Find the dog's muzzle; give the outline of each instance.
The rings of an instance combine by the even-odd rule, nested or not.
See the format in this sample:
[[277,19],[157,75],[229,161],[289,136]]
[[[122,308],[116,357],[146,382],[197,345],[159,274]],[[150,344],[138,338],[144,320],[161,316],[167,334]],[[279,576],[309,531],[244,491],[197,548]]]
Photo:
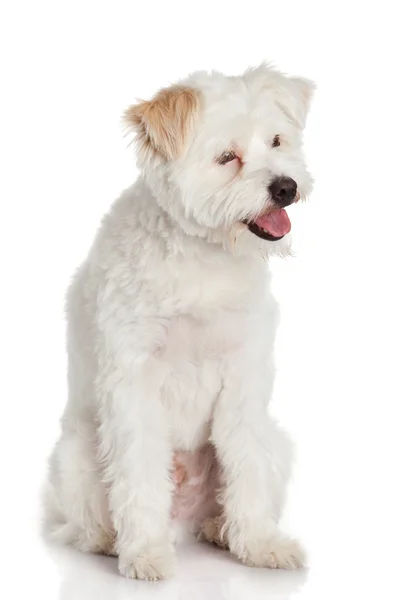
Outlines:
[[291,229],[291,225],[290,220],[284,208],[298,200],[297,184],[291,177],[276,177],[268,187],[270,197],[273,202],[274,207],[253,221],[244,221],[248,228],[252,233],[265,240],[272,241],[276,241],[283,238]]

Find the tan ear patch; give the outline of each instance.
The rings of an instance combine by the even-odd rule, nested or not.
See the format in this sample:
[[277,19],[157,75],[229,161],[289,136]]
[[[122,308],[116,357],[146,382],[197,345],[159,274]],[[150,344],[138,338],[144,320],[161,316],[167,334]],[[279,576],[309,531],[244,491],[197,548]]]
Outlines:
[[148,150],[150,145],[155,151],[160,153],[167,159],[177,158],[182,152],[189,133],[192,129],[199,106],[199,93],[193,89],[176,86],[162,90],[150,101],[142,102],[129,108],[124,115],[125,122],[139,134],[139,141]]

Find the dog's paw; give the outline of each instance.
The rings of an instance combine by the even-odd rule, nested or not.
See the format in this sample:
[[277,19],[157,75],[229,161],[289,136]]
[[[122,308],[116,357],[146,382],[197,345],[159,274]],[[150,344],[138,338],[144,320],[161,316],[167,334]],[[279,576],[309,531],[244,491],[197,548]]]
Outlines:
[[199,538],[202,540],[205,540],[218,546],[225,549],[229,547],[226,531],[224,527],[225,522],[224,517],[220,516],[210,517],[205,520],[202,525],[200,534]]
[[155,581],[170,577],[174,573],[175,567],[175,555],[171,545],[155,545],[131,554],[127,553],[120,554],[118,567],[121,574],[129,578],[144,580]]
[[275,569],[296,569],[304,566],[306,561],[306,555],[300,544],[295,540],[279,534],[266,540],[251,544],[250,546],[246,547],[245,551],[238,556],[244,564],[253,567],[261,567]]
[[106,531],[99,528],[98,530],[92,531],[90,535],[86,530],[80,532],[74,544],[79,550],[96,554],[103,554],[113,556],[117,556],[115,548],[115,534],[111,531]]

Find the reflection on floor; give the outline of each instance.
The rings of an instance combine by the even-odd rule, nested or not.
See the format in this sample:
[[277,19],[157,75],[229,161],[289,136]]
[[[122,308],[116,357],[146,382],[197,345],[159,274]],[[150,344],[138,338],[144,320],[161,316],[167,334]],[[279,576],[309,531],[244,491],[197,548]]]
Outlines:
[[116,559],[108,557],[82,554],[71,548],[48,546],[49,555],[55,562],[60,572],[61,582],[59,600],[145,600],[149,599],[180,600],[288,600],[300,590],[307,579],[308,571],[304,569],[293,571],[280,571],[248,568],[237,562],[229,553],[205,544],[188,545],[178,548],[178,574],[172,579],[165,582],[147,582],[128,580],[118,574]]

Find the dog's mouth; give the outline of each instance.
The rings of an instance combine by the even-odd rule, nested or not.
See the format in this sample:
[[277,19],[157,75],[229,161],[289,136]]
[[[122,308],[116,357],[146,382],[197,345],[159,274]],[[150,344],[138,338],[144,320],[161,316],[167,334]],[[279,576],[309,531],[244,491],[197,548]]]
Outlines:
[[261,238],[270,241],[276,241],[283,238],[291,229],[291,223],[287,213],[283,207],[278,209],[275,209],[259,217],[253,221],[246,221],[244,222],[252,233]]

